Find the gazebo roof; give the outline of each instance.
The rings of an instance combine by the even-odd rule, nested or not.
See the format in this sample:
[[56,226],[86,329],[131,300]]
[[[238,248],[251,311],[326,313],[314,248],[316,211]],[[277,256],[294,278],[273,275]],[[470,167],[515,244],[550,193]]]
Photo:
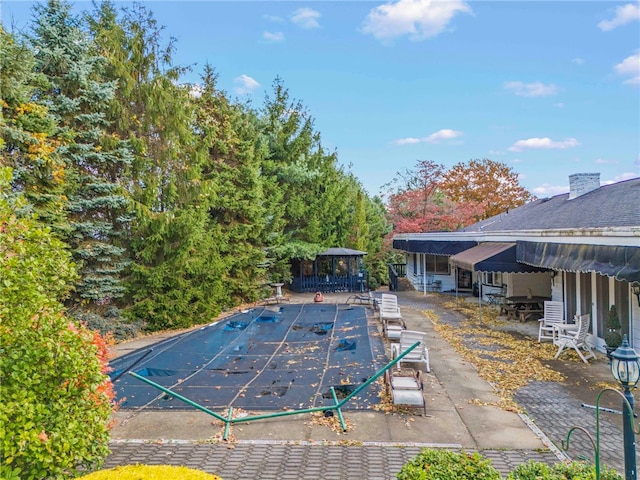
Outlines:
[[316,256],[362,256],[367,254],[367,252],[360,251],[346,248],[337,247],[333,247],[326,250],[317,254]]

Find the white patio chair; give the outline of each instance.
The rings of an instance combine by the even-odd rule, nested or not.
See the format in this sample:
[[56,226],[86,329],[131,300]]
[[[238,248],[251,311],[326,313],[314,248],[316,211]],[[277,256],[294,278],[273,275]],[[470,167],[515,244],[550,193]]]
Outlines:
[[383,335],[387,340],[392,341],[399,341],[400,337],[402,331],[406,330],[406,325],[404,319],[400,318],[399,319],[393,318],[383,318],[382,323]]
[[397,296],[392,294],[382,294],[381,301],[379,308],[379,315],[382,325],[384,337],[391,341],[399,340],[401,331],[406,330],[406,325],[400,311],[397,301]]
[[576,315],[577,320],[576,324],[577,328],[563,328],[559,325],[557,335],[554,344],[559,347],[557,352],[554,358],[558,358],[564,350],[572,348],[576,351],[584,363],[588,363],[588,359],[592,358],[596,358],[595,354],[587,343],[586,339],[590,322],[590,314]]
[[545,301],[544,304],[543,317],[539,319],[539,330],[538,341],[541,342],[544,340],[554,341],[557,331],[556,326],[563,324],[566,324],[566,320],[564,316],[564,302],[560,301]]
[[394,405],[398,405],[422,407],[426,416],[426,403],[424,395],[424,389],[421,372],[411,369],[405,369],[400,371],[396,370],[387,370],[385,373],[385,385]]
[[399,338],[399,342],[391,345],[392,359],[395,359],[417,342],[421,342],[418,346],[412,350],[405,356],[396,363],[398,369],[401,369],[403,363],[424,363],[426,372],[430,372],[429,354],[426,344],[426,333],[418,331],[406,330],[401,330]]
[[390,294],[382,294],[379,306],[379,315],[382,320],[383,317],[390,318],[402,318],[396,295]]

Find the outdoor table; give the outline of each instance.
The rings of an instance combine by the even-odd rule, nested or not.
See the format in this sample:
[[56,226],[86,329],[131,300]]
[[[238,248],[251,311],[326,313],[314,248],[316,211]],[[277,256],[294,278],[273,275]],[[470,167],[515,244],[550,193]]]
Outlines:
[[551,297],[535,296],[512,296],[510,297],[506,297],[505,300],[509,306],[515,307],[515,311],[512,311],[515,318],[520,318],[521,321],[526,321],[528,317],[535,313],[542,313],[543,309],[544,301],[551,300]]

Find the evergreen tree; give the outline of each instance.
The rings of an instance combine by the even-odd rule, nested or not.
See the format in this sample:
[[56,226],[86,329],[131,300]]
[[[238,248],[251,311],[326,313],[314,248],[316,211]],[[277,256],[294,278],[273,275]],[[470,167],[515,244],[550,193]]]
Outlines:
[[90,30],[98,49],[107,59],[106,71],[112,79],[118,81],[118,88],[108,108],[112,134],[129,140],[134,147],[135,155],[131,166],[128,187],[140,214],[170,212],[182,203],[187,203],[194,191],[193,186],[194,171],[187,160],[193,153],[189,91],[177,85],[180,75],[185,70],[172,64],[172,55],[175,49],[174,39],[170,39],[167,45],[162,45],[162,31],[150,10],[139,2],[122,9],[119,17],[112,2],[106,0],[95,10],[89,20]]
[[0,148],[3,165],[11,166],[13,173],[12,188],[27,200],[41,222],[59,231],[66,225],[64,218],[64,208],[66,204],[64,193],[65,165],[56,151],[58,142],[54,135],[56,131],[56,121],[45,106],[34,101],[35,89],[46,82],[46,78],[35,73],[35,59],[32,51],[27,44],[8,33],[0,25],[0,76],[2,112],[0,119]]
[[264,132],[268,140],[269,156],[263,163],[262,171],[265,184],[265,197],[271,213],[270,225],[276,228],[269,244],[269,252],[273,265],[271,273],[273,280],[288,280],[290,276],[289,267],[290,259],[311,259],[322,249],[346,242],[348,227],[348,202],[346,177],[336,166],[337,161],[335,153],[327,154],[322,147],[319,133],[314,130],[312,118],[299,101],[291,101],[282,79],[274,80],[273,96],[266,99],[263,115]]
[[368,228],[368,233],[365,251],[369,252],[365,259],[365,264],[369,270],[370,280],[369,287],[373,289],[388,282],[388,264],[393,263],[392,254],[391,238],[392,226],[387,218],[386,209],[381,198],[376,195],[373,198],[366,196],[366,221]]
[[369,226],[366,221],[366,207],[365,194],[361,189],[357,189],[355,195],[355,204],[353,210],[353,219],[347,242],[345,245],[356,250],[365,251],[368,246],[367,241],[369,234]]
[[217,240],[219,250],[224,259],[225,271],[223,278],[226,289],[235,301],[255,300],[259,285],[265,282],[264,271],[261,267],[265,261],[263,237],[267,214],[265,210],[260,169],[266,153],[266,143],[259,134],[256,115],[240,105],[232,105],[223,92],[217,89],[216,82],[217,77],[211,66],[206,65],[202,79],[202,85],[195,100],[197,143],[199,150],[202,195],[209,212],[211,233]]
[[218,193],[215,182],[203,175],[198,142],[200,131],[191,89],[177,84],[182,69],[172,65],[173,39],[165,47],[161,43],[161,29],[148,8],[138,4],[122,9],[119,19],[112,2],[104,2],[94,13],[90,22],[92,34],[98,46],[108,59],[108,71],[119,80],[119,88],[109,110],[113,118],[113,134],[128,138],[135,148],[135,158],[130,171],[129,188],[136,207],[137,217],[132,229],[131,246],[134,258],[130,271],[129,284],[133,304],[129,314],[143,321],[148,329],[184,327],[208,321],[219,313],[222,307],[231,305],[233,296],[226,283],[225,273],[229,271],[223,236],[211,226],[210,204]]
[[65,189],[68,200],[65,214],[70,227],[63,234],[66,241],[71,245],[74,257],[81,266],[77,295],[84,300],[104,303],[124,295],[124,288],[120,277],[127,263],[126,250],[119,240],[129,223],[127,196],[120,184],[124,171],[131,162],[131,153],[128,144],[106,133],[107,123],[105,110],[114,94],[116,82],[103,80],[101,69],[105,58],[93,53],[91,41],[81,29],[80,20],[70,13],[70,4],[57,0],[50,0],[46,3],[34,6],[35,18],[31,42],[36,52],[36,71],[47,77],[47,86],[36,89],[35,95],[49,110],[57,121],[57,134],[60,144],[56,151],[66,163],[66,180]]

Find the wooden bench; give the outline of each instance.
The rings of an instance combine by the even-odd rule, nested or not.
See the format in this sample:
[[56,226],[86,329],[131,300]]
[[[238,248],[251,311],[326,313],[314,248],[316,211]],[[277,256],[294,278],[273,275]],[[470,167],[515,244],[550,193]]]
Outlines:
[[542,317],[543,313],[543,310],[539,309],[524,309],[519,312],[520,323],[521,322],[523,323],[532,318],[537,320],[538,318]]
[[516,305],[504,303],[500,305],[500,315],[505,315],[509,318],[516,318],[517,309]]

